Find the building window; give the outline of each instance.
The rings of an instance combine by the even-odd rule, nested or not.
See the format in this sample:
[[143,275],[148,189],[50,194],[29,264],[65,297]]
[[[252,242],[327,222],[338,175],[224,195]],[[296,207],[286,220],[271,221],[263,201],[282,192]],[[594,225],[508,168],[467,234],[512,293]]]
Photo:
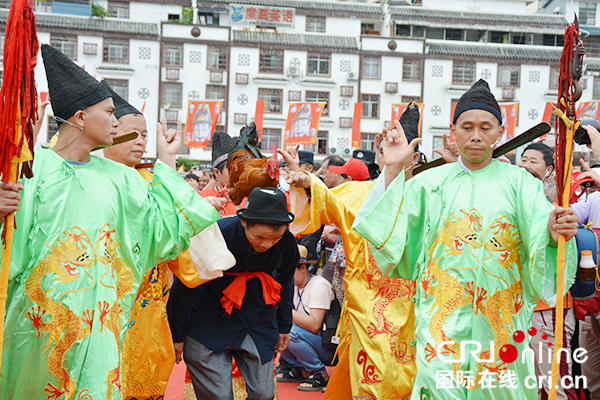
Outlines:
[[328,131],[318,131],[317,140],[316,144],[304,144],[304,150],[310,151],[316,154],[323,155],[328,155]]
[[375,35],[379,35],[379,31],[376,31],[375,28],[375,24],[373,23],[361,23],[361,34],[368,34]]
[[503,43],[508,44],[509,42],[509,33],[507,32],[490,31],[489,34],[488,38],[488,42],[495,43]]
[[[433,145],[432,149],[437,149],[437,148],[441,149],[445,148],[443,146],[443,136],[433,136]],[[437,153],[433,152],[435,153],[432,153],[432,161],[437,159],[441,158],[441,155]]]
[[448,40],[463,41],[464,31],[459,29],[446,29],[445,34],[445,39]]
[[375,150],[374,147],[376,134],[366,133],[361,133],[361,147],[359,147],[363,150]]
[[103,58],[103,62],[122,63],[129,63],[129,40],[104,39]]
[[363,102],[363,106],[362,117],[367,118],[379,118],[379,104],[380,96],[375,94],[361,94],[361,102]]
[[267,151],[271,151],[273,144],[280,148],[281,146],[281,129],[263,128],[262,134],[261,149]]
[[323,75],[330,76],[330,64],[331,56],[330,54],[312,53],[308,53],[307,72],[308,75]]
[[520,66],[516,65],[498,65],[498,71],[497,86],[502,87],[520,87]]
[[172,108],[182,108],[182,84],[180,83],[162,82],[162,106]]
[[[57,35],[51,35],[50,45],[54,47],[70,58],[72,60],[77,60],[77,36]],[[3,54],[3,48],[2,51]]]
[[330,93],[328,92],[310,91],[306,91],[306,95],[305,97],[307,102],[319,102],[323,103],[324,102],[326,104],[322,112],[322,116],[328,116],[329,109],[328,106],[330,95]]
[[377,56],[363,56],[362,61],[363,62],[362,77],[364,79],[380,79],[381,75],[381,57]]
[[550,76],[549,89],[558,89],[559,85],[559,78],[560,70],[558,66],[551,66],[550,71]]
[[183,45],[179,44],[164,44],[163,51],[163,65],[173,67],[183,67]]
[[258,99],[264,101],[264,113],[281,113],[282,100],[283,94],[283,89],[267,89],[259,88]]
[[129,3],[125,2],[117,2],[109,1],[108,4],[108,12],[110,13],[111,17],[120,18],[129,18]]
[[4,58],[3,57],[4,50],[5,36],[5,31],[0,31],[0,59]]
[[474,83],[475,73],[475,63],[467,62],[457,62],[456,60],[453,64],[453,84],[464,85],[470,85]]
[[587,37],[582,39],[585,49],[586,53],[586,57],[587,56],[597,57],[600,56],[600,37],[594,36],[589,36]]
[[58,126],[57,122],[55,118],[49,115],[48,120],[48,128],[47,141],[49,144],[52,138],[58,131]]
[[421,97],[419,96],[402,96],[401,98],[401,102],[404,103],[410,103],[414,101],[414,102],[419,103],[421,102]]
[[267,73],[274,73],[283,74],[283,63],[284,55],[283,51],[279,50],[264,50],[260,49],[260,58],[259,71]]
[[595,99],[600,99],[600,77],[596,77],[598,76],[594,77],[593,97]]
[[206,85],[206,99],[209,100],[224,100],[222,109],[225,110],[225,108],[226,86],[218,85]]
[[324,17],[313,17],[307,16],[306,19],[306,32],[312,32],[323,33],[325,32],[325,28],[326,18]]
[[115,92],[125,100],[128,101],[128,80],[118,79],[105,79],[105,81],[113,90]]
[[227,49],[224,47],[219,47],[209,46],[207,54],[207,69],[212,70],[225,70],[227,67]]
[[579,2],[579,14],[578,19],[580,24],[585,25],[595,25],[596,8],[597,6],[595,2]]
[[422,60],[418,59],[410,59],[404,58],[403,63],[403,81],[421,81],[421,70]]

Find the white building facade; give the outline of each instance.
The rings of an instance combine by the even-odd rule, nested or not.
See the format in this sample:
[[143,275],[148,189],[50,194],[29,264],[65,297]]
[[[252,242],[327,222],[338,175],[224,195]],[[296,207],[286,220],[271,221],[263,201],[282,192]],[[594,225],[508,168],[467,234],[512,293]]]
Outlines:
[[[564,15],[526,13],[526,0],[459,1],[425,0],[415,5],[404,3],[363,3],[278,0],[198,0],[197,5],[185,0],[167,0],[154,2],[97,2],[115,16],[102,18],[52,13],[52,8],[36,9],[39,40],[56,46],[97,77],[106,79],[133,105],[143,110],[149,127],[148,158],[156,157],[156,121],[165,117],[172,127],[180,118],[185,122],[188,100],[223,99],[224,105],[217,129],[236,137],[242,127],[254,119],[257,99],[265,102],[263,118],[263,147],[268,154],[272,144],[282,145],[287,110],[291,102],[318,101],[328,103],[320,121],[317,145],[305,147],[314,151],[318,159],[334,154],[350,157],[354,104],[360,101],[364,104],[360,127],[362,148],[372,148],[374,135],[390,124],[393,103],[424,102],[422,117],[423,153],[432,158],[432,149],[441,145],[442,134],[448,132],[453,104],[478,78],[486,79],[499,101],[519,102],[516,135],[542,121],[547,101],[556,101],[558,70],[563,28],[568,22]],[[586,61],[582,102],[600,98],[600,57],[600,40],[590,25],[591,36],[582,40],[590,43],[591,50]],[[211,159],[210,149],[189,149],[182,145],[181,155],[207,163]],[[57,127],[49,116],[41,129],[39,141],[44,145]],[[48,92],[41,57],[36,72],[39,92]],[[197,23],[181,23],[192,10]],[[6,21],[9,11],[0,9],[0,25]]]

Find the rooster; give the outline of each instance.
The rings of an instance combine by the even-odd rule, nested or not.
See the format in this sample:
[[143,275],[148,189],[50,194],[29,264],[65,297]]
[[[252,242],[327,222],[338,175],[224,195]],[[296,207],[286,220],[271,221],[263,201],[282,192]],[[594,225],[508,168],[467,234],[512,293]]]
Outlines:
[[233,204],[238,205],[242,202],[243,198],[248,196],[255,187],[276,187],[279,182],[279,170],[277,156],[277,145],[272,146],[273,157],[266,158],[262,155],[259,149],[258,135],[255,123],[253,122],[242,128],[233,150],[229,154],[228,163],[228,169],[230,177],[228,185],[229,189],[229,196]]

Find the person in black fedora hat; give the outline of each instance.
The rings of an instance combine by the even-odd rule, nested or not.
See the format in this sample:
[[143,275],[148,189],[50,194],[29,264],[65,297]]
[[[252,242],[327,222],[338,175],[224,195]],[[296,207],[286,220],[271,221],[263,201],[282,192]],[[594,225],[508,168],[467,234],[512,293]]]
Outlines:
[[287,211],[287,205],[285,195],[280,190],[273,188],[255,188],[251,193],[246,203],[246,208],[238,210],[236,215],[245,222],[275,225],[288,224],[294,221],[294,215]]
[[292,315],[295,271],[300,259],[295,237],[288,231],[287,225],[294,220],[294,215],[288,211],[285,196],[279,189],[269,188],[254,188],[247,199],[246,208],[237,211],[237,215],[220,219],[218,224],[228,248],[236,260],[236,264],[221,277],[206,283],[195,289],[189,289],[177,279],[173,285],[168,305],[169,318],[178,363],[182,352],[190,373],[197,400],[227,399],[233,398],[232,385],[232,357],[234,357],[246,384],[249,399],[272,399],[275,393],[273,360],[275,353],[285,350],[289,342],[292,325]]

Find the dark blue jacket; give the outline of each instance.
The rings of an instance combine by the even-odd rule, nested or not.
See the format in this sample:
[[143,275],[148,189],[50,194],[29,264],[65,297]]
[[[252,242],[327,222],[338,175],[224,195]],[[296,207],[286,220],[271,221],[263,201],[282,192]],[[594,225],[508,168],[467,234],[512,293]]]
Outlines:
[[247,288],[241,309],[234,308],[230,317],[226,314],[221,304],[222,292],[236,277],[227,275],[208,282],[194,289],[189,289],[176,279],[173,285],[167,306],[168,316],[174,343],[183,342],[186,334],[212,350],[220,354],[229,346],[239,348],[247,333],[251,336],[258,350],[263,364],[273,359],[275,347],[281,334],[289,333],[292,325],[293,290],[295,269],[299,262],[299,254],[294,236],[287,229],[279,242],[262,254],[251,250],[239,217],[233,216],[217,221],[229,249],[236,259],[236,265],[226,272],[232,273],[261,271],[272,275],[275,280],[281,284],[281,299],[276,307],[267,305],[263,299],[261,282],[257,277],[247,281]]

